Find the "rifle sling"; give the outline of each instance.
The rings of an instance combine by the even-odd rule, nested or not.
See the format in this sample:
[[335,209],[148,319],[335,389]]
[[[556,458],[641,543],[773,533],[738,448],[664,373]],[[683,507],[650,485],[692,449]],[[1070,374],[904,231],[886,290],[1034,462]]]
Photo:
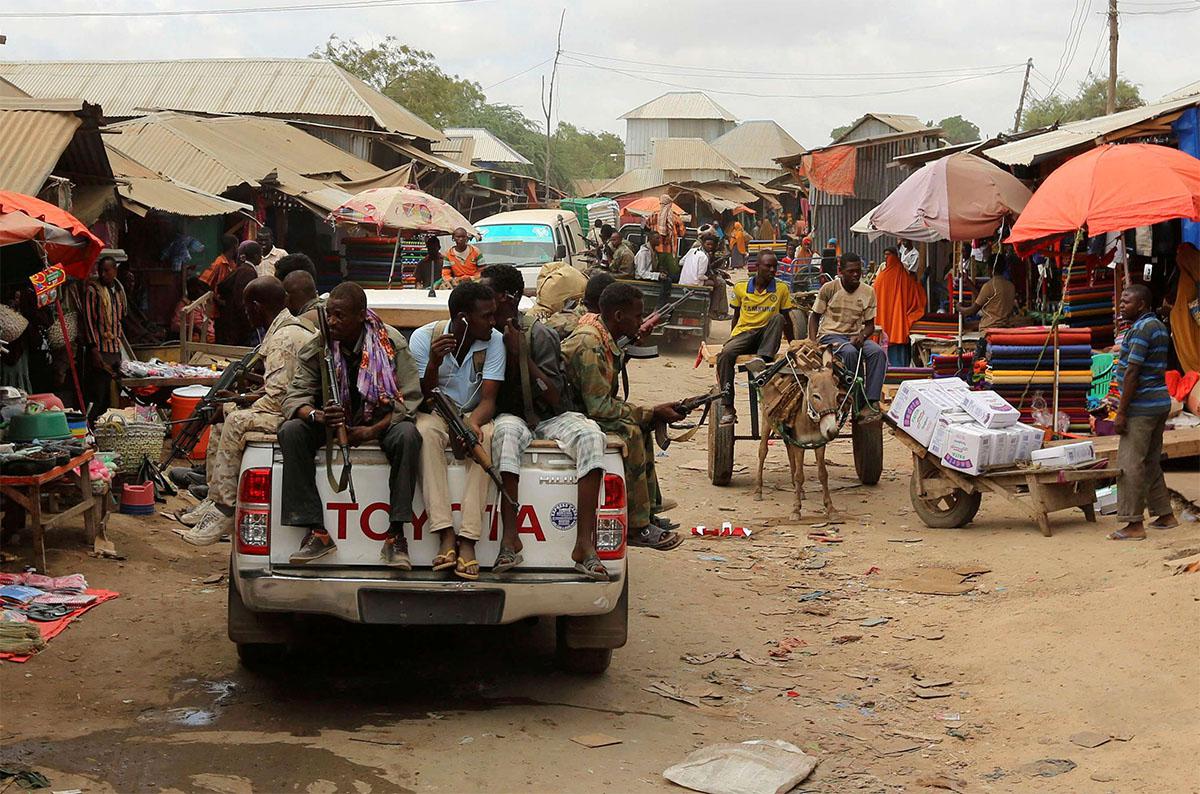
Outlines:
[[[333,475],[333,449],[337,443],[335,431],[326,425],[325,451],[327,480],[331,488],[338,493],[346,491],[349,484],[350,473],[348,460],[343,460],[340,480]],[[321,376],[322,406],[328,404],[333,395],[333,386],[329,381],[329,375],[323,362],[319,368]]]
[[530,429],[536,427],[539,422],[539,418],[534,406],[532,386],[529,363],[529,357],[532,353],[532,323],[526,328],[520,328],[518,356],[525,422]]

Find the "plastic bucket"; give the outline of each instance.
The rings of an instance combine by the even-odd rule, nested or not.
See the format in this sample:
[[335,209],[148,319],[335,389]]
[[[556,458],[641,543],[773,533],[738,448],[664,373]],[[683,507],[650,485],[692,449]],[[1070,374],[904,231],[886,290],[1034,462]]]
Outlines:
[[152,483],[148,483],[141,485],[127,484],[123,486],[121,496],[120,509],[121,513],[137,515],[148,515],[153,513],[155,504],[154,487]]
[[[179,420],[188,420],[211,388],[203,385],[194,385],[174,389],[169,400],[171,411],[171,432],[172,438],[176,438],[184,427],[184,423]],[[204,460],[206,455],[211,427],[206,427],[189,457],[192,460]]]

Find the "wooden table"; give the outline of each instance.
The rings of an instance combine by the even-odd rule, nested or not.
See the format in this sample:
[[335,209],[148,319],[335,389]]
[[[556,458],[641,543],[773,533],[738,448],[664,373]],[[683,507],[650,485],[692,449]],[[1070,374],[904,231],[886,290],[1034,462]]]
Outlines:
[[[1163,457],[1168,459],[1190,457],[1200,455],[1200,426],[1166,430],[1163,435]],[[1105,459],[1111,464],[1115,465],[1120,436],[1099,436],[1087,438],[1093,443],[1097,458]],[[1068,440],[1050,442],[1047,446],[1052,446],[1075,442],[1080,439],[1066,439]]]
[[[99,531],[99,522],[95,507],[99,503],[92,490],[88,466],[96,451],[89,449],[63,465],[41,474],[25,476],[0,476],[0,494],[16,503],[29,514],[36,547],[41,551],[43,574],[47,571],[45,552],[45,529],[53,527],[63,521],[82,515],[89,546],[93,544]],[[63,485],[69,485],[71,480],[77,481],[82,498],[80,503],[58,513],[43,512],[40,501],[44,491],[48,492]]]
[[1051,536],[1048,513],[1079,507],[1088,522],[1095,522],[1096,485],[1098,481],[1115,479],[1119,474],[1118,469],[1108,467],[1102,460],[1059,469],[1017,468],[986,472],[973,476],[947,468],[914,439],[887,419],[895,435],[913,454],[913,469],[910,498],[915,511],[926,525],[935,528],[954,528],[964,526],[976,516],[984,492],[1001,495],[1036,524],[1044,536]]

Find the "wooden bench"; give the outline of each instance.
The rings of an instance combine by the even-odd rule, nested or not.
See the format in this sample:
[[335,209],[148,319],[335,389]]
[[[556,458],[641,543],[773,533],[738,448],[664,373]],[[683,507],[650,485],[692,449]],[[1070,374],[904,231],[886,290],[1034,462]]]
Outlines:
[[[99,532],[100,520],[96,508],[100,502],[93,493],[88,465],[95,455],[94,450],[87,450],[82,454],[73,458],[68,463],[41,474],[25,476],[0,476],[0,494],[14,502],[27,513],[34,535],[34,545],[41,552],[43,573],[47,572],[45,549],[45,529],[54,527],[64,521],[82,515],[88,544],[93,545]],[[77,484],[82,498],[80,503],[56,513],[42,510],[42,496],[64,487],[71,487]]]

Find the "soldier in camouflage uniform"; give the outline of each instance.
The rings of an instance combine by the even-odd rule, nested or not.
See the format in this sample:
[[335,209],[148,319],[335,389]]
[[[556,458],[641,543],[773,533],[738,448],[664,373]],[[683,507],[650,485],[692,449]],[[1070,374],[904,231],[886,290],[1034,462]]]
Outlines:
[[606,287],[599,300],[600,314],[589,313],[582,316],[576,329],[563,344],[566,379],[575,391],[576,404],[605,431],[619,435],[626,445],[625,467],[629,544],[665,550],[678,546],[683,540],[679,535],[652,522],[651,507],[658,499],[658,487],[654,469],[653,426],[656,421],[674,422],[683,418],[672,402],[651,407],[631,404],[616,397],[622,354],[615,340],[624,337],[634,337],[642,321],[643,305],[640,290],[631,284],[614,283]]
[[546,325],[556,332],[562,340],[566,340],[574,331],[583,315],[589,313],[600,314],[600,297],[606,287],[616,282],[616,278],[608,271],[594,270],[594,274],[588,279],[585,291],[580,302],[574,306],[566,308],[551,315],[545,320]]

